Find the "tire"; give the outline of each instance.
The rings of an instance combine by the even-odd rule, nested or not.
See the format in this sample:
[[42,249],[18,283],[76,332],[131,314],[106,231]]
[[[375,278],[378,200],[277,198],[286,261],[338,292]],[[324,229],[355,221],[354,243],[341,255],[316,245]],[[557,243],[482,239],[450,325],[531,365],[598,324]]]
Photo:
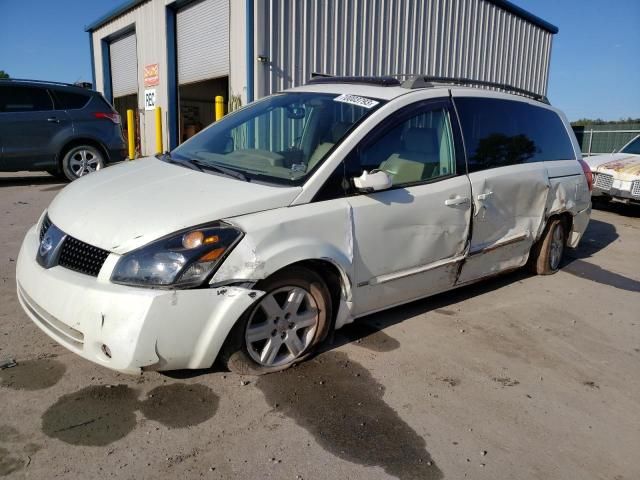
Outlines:
[[541,275],[548,275],[556,273],[560,267],[564,250],[566,246],[566,228],[561,219],[556,218],[550,220],[545,227],[541,237],[532,249],[528,264],[531,271],[536,274]]
[[80,177],[99,170],[104,167],[105,163],[104,154],[96,147],[89,145],[77,145],[68,150],[64,155],[62,159],[61,165],[62,173],[70,182]]
[[257,284],[255,288],[267,292],[264,296],[257,300],[243,315],[231,331],[221,351],[220,358],[229,371],[239,374],[261,375],[283,370],[309,357],[325,337],[332,318],[331,296],[323,279],[314,271],[300,267],[290,267]]

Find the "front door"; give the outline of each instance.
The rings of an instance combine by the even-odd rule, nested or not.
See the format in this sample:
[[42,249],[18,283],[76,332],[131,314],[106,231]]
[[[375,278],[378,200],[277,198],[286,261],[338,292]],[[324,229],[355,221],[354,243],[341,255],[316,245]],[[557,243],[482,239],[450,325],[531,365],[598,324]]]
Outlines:
[[346,160],[346,169],[350,177],[357,176],[362,170],[385,170],[390,176],[394,185],[389,190],[372,193],[358,193],[349,197],[353,218],[353,241],[355,285],[354,300],[355,314],[360,315],[448,289],[454,284],[460,262],[464,257],[468,237],[471,208],[471,190],[459,144],[456,140],[458,133],[452,126],[449,100],[434,100],[411,105],[394,114],[393,118],[376,128]]

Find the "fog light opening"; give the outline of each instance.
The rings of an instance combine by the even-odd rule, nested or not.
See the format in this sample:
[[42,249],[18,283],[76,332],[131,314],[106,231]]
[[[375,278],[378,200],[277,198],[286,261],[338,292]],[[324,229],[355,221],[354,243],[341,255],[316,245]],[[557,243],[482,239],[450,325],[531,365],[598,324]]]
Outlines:
[[112,355],[110,350],[108,346],[104,344],[101,347],[101,349],[105,356],[110,359],[112,358]]

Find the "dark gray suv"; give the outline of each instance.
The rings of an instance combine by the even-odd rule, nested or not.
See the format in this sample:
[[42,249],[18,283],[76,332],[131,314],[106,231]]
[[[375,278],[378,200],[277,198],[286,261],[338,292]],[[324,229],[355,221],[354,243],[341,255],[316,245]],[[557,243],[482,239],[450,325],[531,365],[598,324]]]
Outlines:
[[74,85],[40,81],[8,79],[0,81],[0,171],[47,171],[51,174],[73,180],[88,173],[98,170],[111,162],[123,160],[126,152],[126,145],[121,126],[119,115],[100,93]]

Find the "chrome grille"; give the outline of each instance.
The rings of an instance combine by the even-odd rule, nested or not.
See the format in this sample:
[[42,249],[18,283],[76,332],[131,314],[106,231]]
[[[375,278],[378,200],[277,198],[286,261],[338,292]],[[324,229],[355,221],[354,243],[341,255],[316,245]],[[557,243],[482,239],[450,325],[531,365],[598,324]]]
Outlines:
[[634,182],[633,180],[631,191],[632,196],[636,196],[640,197],[640,180],[635,180]]
[[69,236],[67,236],[63,243],[58,264],[66,268],[85,274],[97,277],[105,261],[110,252],[88,244]]
[[605,174],[598,173],[596,175],[594,185],[598,188],[602,190],[610,190],[612,186],[613,182],[613,176]]
[[39,235],[40,242],[43,242],[42,241],[47,230],[48,230],[52,223],[48,216],[45,213],[45,217],[43,219],[40,230]]

